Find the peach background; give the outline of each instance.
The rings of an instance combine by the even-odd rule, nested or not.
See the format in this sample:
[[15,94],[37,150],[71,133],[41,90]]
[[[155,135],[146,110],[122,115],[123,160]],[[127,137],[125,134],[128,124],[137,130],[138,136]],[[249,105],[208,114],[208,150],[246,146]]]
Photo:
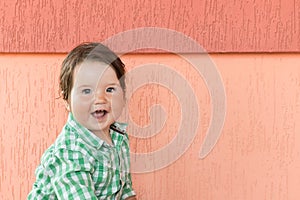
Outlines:
[[[83,41],[102,41],[117,33],[140,27],[157,27],[168,28],[185,34],[194,39],[209,52],[223,80],[227,99],[227,114],[221,136],[213,151],[203,160],[199,159],[199,150],[209,126],[211,115],[211,99],[203,78],[196,75],[192,67],[178,57],[170,54],[162,54],[154,50],[149,53],[130,54],[122,57],[129,70],[140,65],[153,62],[167,65],[179,73],[190,83],[196,94],[200,111],[200,126],[196,136],[188,150],[178,160],[167,167],[151,173],[133,174],[133,183],[140,200],[156,199],[251,200],[296,200],[300,199],[300,104],[300,0],[249,0],[245,1],[227,0],[173,0],[155,1],[123,0],[117,1],[91,0],[87,1],[59,0],[48,1],[40,0],[0,0],[0,7],[0,112],[0,200],[24,199],[34,183],[34,171],[44,150],[54,141],[66,120],[66,113],[61,100],[58,96],[58,77],[61,61],[69,50]],[[176,136],[180,119],[180,104],[170,90],[156,85],[149,85],[136,91],[129,103],[129,110],[133,121],[140,125],[150,124],[149,109],[155,103],[163,106],[168,115],[166,123],[159,134],[147,139],[142,139],[131,136],[131,151],[136,152],[151,152],[163,147]],[[190,48],[182,43],[182,52]],[[165,79],[172,81],[172,76],[165,75]],[[161,120],[162,116],[154,116],[154,120]],[[179,44],[175,43],[167,44],[171,47]],[[135,42],[139,42],[138,38],[132,38]],[[134,127],[128,127],[134,132]]]
[[[133,174],[134,186],[139,198],[143,200],[162,199],[202,199],[207,200],[236,199],[255,200],[259,199],[268,200],[296,200],[300,198],[299,186],[300,182],[300,65],[300,54],[279,54],[211,54],[223,80],[227,98],[227,113],[221,137],[212,152],[203,160],[199,159],[199,151],[209,124],[211,113],[211,100],[203,79],[195,75],[189,65],[180,58],[170,54],[131,54],[122,57],[129,70],[140,65],[153,62],[165,64],[182,74],[195,90],[198,100],[201,118],[200,127],[193,142],[185,154],[169,166],[165,168],[154,172],[141,174]],[[44,150],[53,142],[61,129],[66,119],[66,114],[61,99],[56,99],[58,95],[58,76],[60,64],[66,54],[0,54],[0,75],[1,79],[0,102],[0,170],[0,199],[24,199],[31,188],[34,181],[34,171]],[[153,103],[158,103],[164,106],[168,114],[167,123],[162,132],[151,138],[145,139],[136,138],[131,136],[131,151],[136,152],[149,152],[164,146],[175,136],[179,116],[175,111],[180,109],[180,102],[176,101],[173,94],[155,85],[150,85],[137,91],[130,101],[129,105],[133,120],[142,125],[149,122],[148,113],[144,111]],[[165,78],[172,79],[167,74]]]
[[[102,41],[117,33],[140,27],[160,27],[172,29],[191,37],[204,47],[209,52],[299,52],[300,48],[300,0],[171,0],[120,0],[116,1],[110,0],[53,0],[49,1],[41,0],[0,0],[0,52],[42,52],[46,53],[55,52],[65,53],[82,41]],[[133,42],[140,42],[135,37]],[[177,46],[171,42],[170,46]]]

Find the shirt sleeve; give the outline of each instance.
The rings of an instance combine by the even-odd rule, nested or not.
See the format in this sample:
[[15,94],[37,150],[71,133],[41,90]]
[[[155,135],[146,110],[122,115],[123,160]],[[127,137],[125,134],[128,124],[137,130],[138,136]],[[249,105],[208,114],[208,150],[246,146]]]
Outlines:
[[84,158],[84,156],[79,152],[63,149],[55,153],[53,157],[49,161],[46,167],[46,170],[49,174],[50,180],[56,196],[59,199],[66,200],[71,199],[78,200],[85,199],[98,200],[94,192],[94,185],[91,177],[91,173],[93,169],[92,164]]
[[131,176],[130,172],[127,176],[127,179],[124,185],[123,190],[122,196],[121,199],[125,199],[131,196],[137,195],[136,194],[133,189],[132,186]]
[[125,140],[123,146],[123,152],[125,155],[124,154],[125,163],[127,170],[126,168],[127,173],[125,177],[126,177],[125,183],[124,183],[122,195],[121,199],[125,199],[131,196],[137,195],[136,194],[133,189],[132,184],[130,169],[130,153],[129,142],[129,138],[127,134],[125,134]]

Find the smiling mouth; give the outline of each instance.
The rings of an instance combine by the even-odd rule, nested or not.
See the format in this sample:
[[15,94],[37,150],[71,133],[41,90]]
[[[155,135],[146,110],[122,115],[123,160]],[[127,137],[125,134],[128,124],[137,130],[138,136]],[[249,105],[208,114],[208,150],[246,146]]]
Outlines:
[[101,119],[105,117],[108,112],[105,110],[96,110],[96,111],[92,113],[93,117],[95,117],[97,119]]

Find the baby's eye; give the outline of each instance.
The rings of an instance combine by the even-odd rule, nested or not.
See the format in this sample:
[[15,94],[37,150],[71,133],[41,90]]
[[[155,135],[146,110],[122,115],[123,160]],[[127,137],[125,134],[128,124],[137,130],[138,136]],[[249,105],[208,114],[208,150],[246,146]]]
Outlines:
[[84,94],[90,94],[91,93],[91,89],[83,89],[82,92]]
[[106,92],[111,93],[115,91],[117,89],[113,87],[108,87],[106,90]]

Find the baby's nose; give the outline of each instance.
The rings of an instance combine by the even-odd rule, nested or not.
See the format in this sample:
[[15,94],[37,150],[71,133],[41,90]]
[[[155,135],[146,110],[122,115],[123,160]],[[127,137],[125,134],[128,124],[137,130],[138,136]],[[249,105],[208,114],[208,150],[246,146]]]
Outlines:
[[95,104],[100,103],[105,103],[106,101],[106,95],[105,91],[97,91],[95,94]]

